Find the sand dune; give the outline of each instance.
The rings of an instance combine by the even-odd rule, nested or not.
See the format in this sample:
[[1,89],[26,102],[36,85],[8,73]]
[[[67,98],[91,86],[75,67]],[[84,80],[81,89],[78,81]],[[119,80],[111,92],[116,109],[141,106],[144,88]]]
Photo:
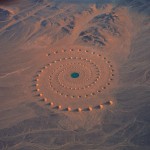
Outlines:
[[0,149],[5,150],[83,150],[148,150],[150,147],[149,105],[150,93],[150,72],[149,31],[150,25],[149,21],[150,7],[150,2],[147,0],[100,0],[84,0],[80,1],[68,0],[36,0],[20,1],[16,0],[12,1],[0,1],[0,105]]

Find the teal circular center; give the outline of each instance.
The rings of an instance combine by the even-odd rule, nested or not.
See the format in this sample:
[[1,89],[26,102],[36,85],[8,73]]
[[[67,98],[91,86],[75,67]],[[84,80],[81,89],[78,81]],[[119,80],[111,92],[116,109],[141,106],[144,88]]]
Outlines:
[[78,78],[79,77],[79,73],[75,72],[73,72],[72,74],[71,72],[71,77],[74,78]]

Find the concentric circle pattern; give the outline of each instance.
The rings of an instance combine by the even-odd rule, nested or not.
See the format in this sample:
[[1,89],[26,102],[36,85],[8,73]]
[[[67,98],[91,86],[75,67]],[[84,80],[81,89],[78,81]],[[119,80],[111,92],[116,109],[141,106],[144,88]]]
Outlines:
[[[76,110],[79,111],[87,109],[87,110],[91,111],[98,106],[101,108],[101,100],[99,99],[99,95],[108,88],[113,80],[114,74],[114,69],[111,61],[99,53],[88,50],[74,49],[69,50],[55,51],[48,54],[49,63],[44,66],[38,73],[35,80],[36,82],[36,91],[39,92],[39,96],[43,98],[43,100],[49,102],[51,107],[63,110],[74,111]],[[113,103],[108,103],[111,104]]]

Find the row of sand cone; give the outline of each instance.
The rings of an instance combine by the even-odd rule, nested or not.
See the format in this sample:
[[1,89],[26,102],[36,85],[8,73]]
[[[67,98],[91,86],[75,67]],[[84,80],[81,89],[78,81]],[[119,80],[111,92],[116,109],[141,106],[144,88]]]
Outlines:
[[[102,109],[105,107],[103,106],[105,105],[101,104],[95,107],[98,109]],[[109,105],[113,105],[113,101],[109,100],[111,101],[107,101],[105,104]],[[63,109],[62,108],[62,106],[61,105],[57,105],[55,108],[59,110]],[[71,107],[67,107],[65,110],[69,112],[73,110],[72,109]],[[83,109],[79,107],[79,108],[76,109],[77,112],[82,112],[83,110]],[[93,110],[93,107],[89,106],[86,110],[91,111]],[[54,103],[52,102],[47,103],[52,107],[54,106]],[[44,102],[48,102],[48,99],[46,98],[43,99]],[[39,96],[43,96],[43,94],[39,94]]]
[[[93,51],[90,52],[90,50],[83,50],[79,49],[77,50],[70,48],[72,49],[68,50],[63,49],[60,51],[55,51],[52,53],[47,53],[46,56],[51,56],[51,54],[57,54],[61,52],[67,52],[68,51],[73,52],[74,51],[79,52],[84,51],[85,53],[98,54],[96,55],[100,57],[101,55],[102,57],[102,55]],[[107,58],[105,57],[104,57],[105,59]]]

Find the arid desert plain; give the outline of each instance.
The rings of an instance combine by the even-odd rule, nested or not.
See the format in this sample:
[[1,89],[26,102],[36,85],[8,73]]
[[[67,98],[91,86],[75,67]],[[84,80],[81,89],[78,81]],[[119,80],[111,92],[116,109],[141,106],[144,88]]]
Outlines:
[[0,0],[0,150],[150,150],[150,0]]

